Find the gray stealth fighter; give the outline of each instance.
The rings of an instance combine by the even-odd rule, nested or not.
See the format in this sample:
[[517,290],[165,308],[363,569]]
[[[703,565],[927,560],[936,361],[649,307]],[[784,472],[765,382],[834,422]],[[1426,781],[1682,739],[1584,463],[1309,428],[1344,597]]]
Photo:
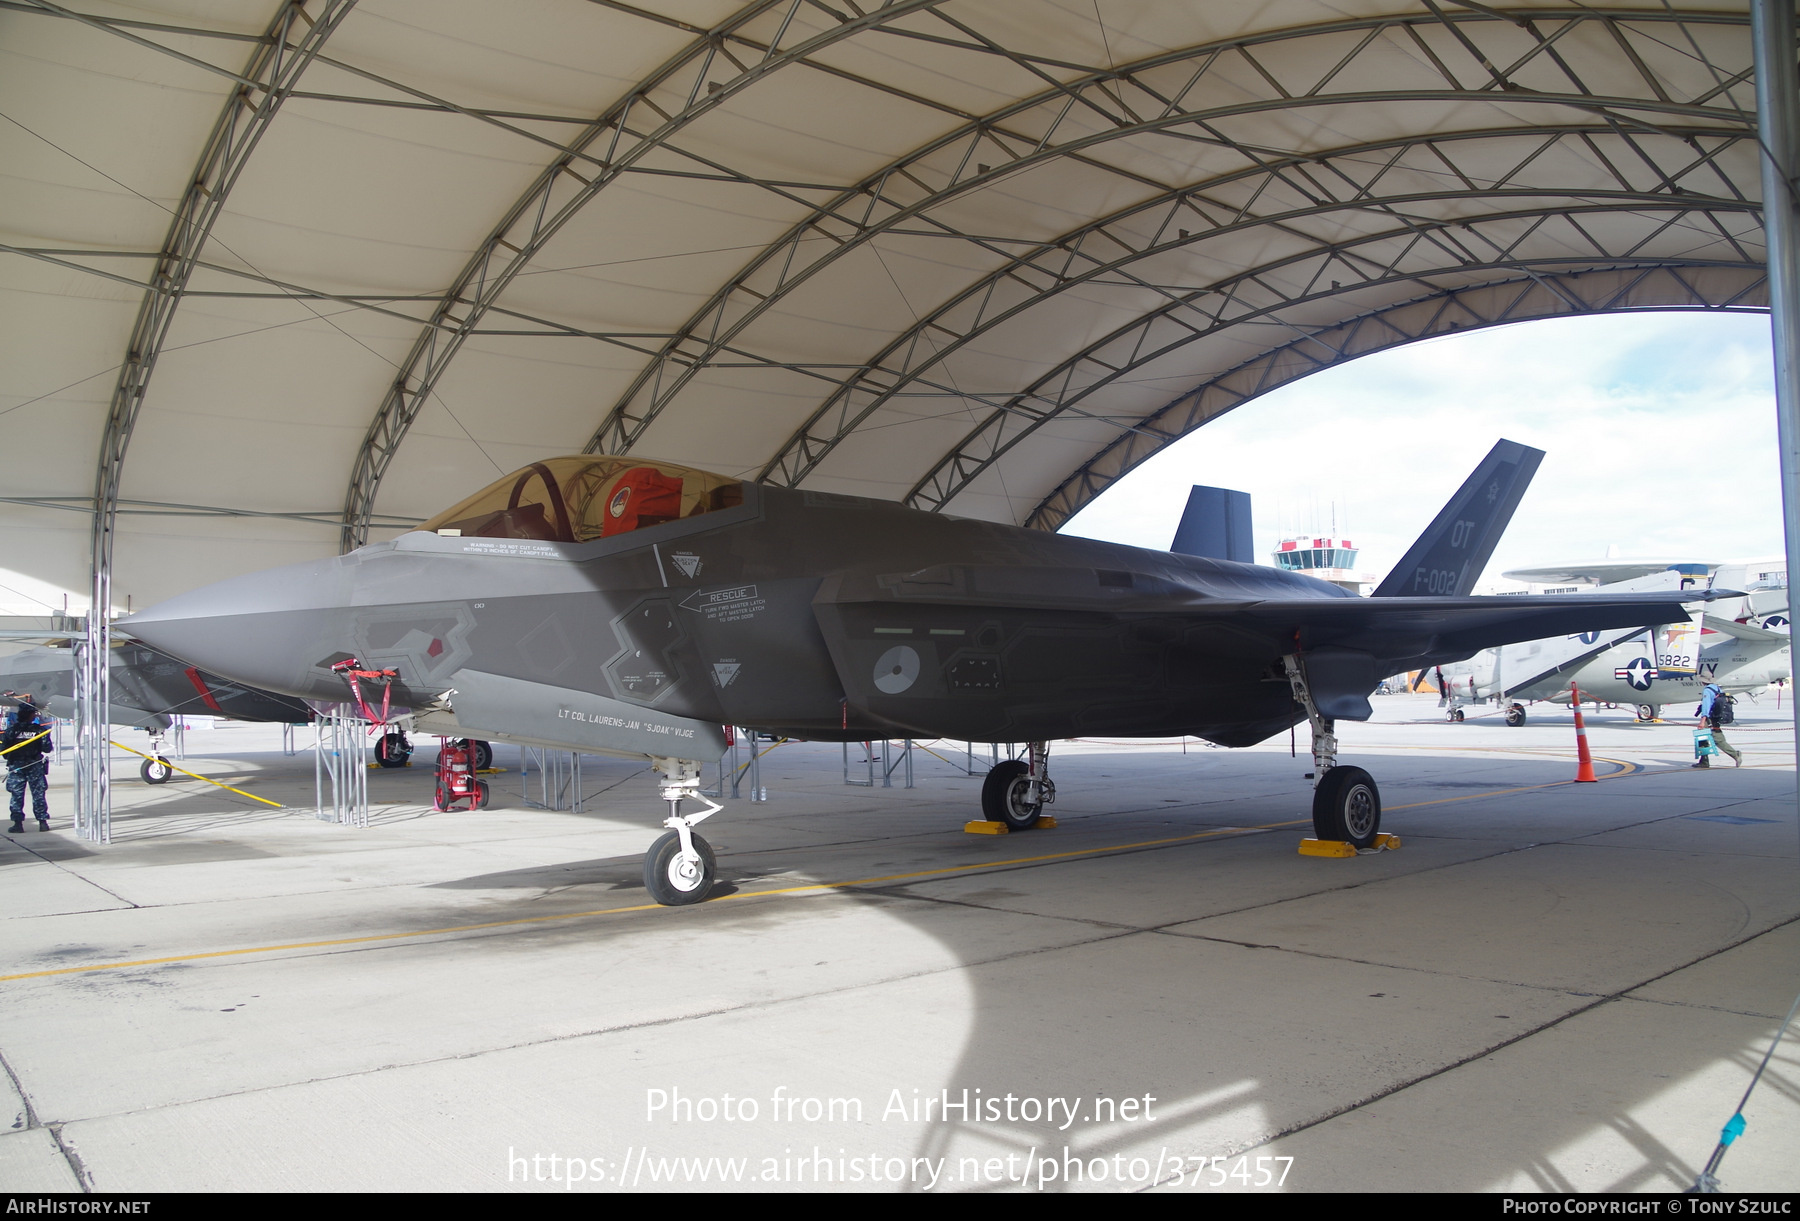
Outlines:
[[1018,831],[1034,826],[1056,792],[1047,770],[1049,742],[1079,736],[1198,736],[1225,746],[1250,746],[1307,719],[1313,728],[1314,821],[1320,838],[1372,845],[1380,826],[1380,792],[1365,770],[1336,764],[1335,719],[1366,720],[1369,694],[1384,675],[1464,658],[1487,646],[1561,633],[1684,620],[1680,594],[1517,598],[1467,598],[1543,454],[1502,440],[1371,599],[1280,569],[1158,552],[922,512],[862,497],[769,487],[646,458],[584,455],[531,463],[401,537],[340,556],[233,579],[179,597],[125,621],[134,636],[240,682],[313,700],[346,700],[345,667],[392,672],[389,695],[425,731],[652,759],[672,813],[646,861],[646,885],[662,903],[698,902],[712,885],[713,855],[692,827],[720,807],[682,816],[681,800],[698,798],[700,763],[723,754],[725,724],[818,741],[929,736],[1030,745],[989,772],[981,799],[988,817]]

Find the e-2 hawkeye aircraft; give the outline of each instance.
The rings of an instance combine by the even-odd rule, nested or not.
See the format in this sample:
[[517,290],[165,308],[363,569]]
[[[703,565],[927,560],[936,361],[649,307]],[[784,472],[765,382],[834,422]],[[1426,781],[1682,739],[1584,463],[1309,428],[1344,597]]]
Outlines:
[[124,621],[134,637],[244,683],[313,700],[345,700],[347,669],[382,677],[421,730],[652,760],[671,812],[645,863],[646,886],[661,903],[700,901],[714,879],[713,853],[693,827],[720,807],[682,816],[681,801],[698,798],[701,764],[724,753],[726,724],[815,741],[924,736],[1029,744],[988,773],[981,800],[989,819],[1030,829],[1056,794],[1048,769],[1049,743],[1078,736],[1198,736],[1224,746],[1251,746],[1306,719],[1312,728],[1314,822],[1319,837],[1371,846],[1380,828],[1380,792],[1366,770],[1337,763],[1336,719],[1368,719],[1370,693],[1383,675],[1455,661],[1494,644],[1574,631],[1673,622],[1692,593],[1522,598],[1467,597],[1541,459],[1542,451],[1500,441],[1371,599],[1280,569],[1154,551],[918,511],[862,497],[765,486],[648,458],[586,455],[535,461],[405,534],[343,555],[232,579],[178,597]]
[[[1488,700],[1542,700],[1567,705],[1574,683],[1585,699],[1636,706],[1639,721],[1655,720],[1663,704],[1698,703],[1704,686],[1713,682],[1730,693],[1757,692],[1791,673],[1789,633],[1734,620],[1708,607],[1699,623],[1685,622],[1652,628],[1593,631],[1487,649],[1464,662],[1439,667],[1439,686],[1447,695],[1450,718],[1460,720],[1460,705]],[[1675,569],[1596,588],[1595,594],[1682,588],[1692,580]],[[1526,710],[1516,703],[1506,711],[1507,725],[1523,725]]]

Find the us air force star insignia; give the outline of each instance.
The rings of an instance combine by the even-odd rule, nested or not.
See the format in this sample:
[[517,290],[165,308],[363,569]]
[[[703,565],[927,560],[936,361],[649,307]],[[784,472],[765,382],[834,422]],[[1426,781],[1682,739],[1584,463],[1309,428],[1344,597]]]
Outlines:
[[1659,672],[1648,659],[1640,657],[1634,659],[1624,667],[1616,668],[1614,672],[1615,679],[1623,679],[1634,689],[1642,691],[1650,688],[1653,681],[1659,676]]

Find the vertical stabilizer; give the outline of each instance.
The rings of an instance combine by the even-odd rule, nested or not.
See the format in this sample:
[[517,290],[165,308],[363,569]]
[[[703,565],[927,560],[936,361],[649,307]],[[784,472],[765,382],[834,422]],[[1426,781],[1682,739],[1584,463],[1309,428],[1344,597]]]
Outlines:
[[1543,451],[1501,439],[1372,595],[1376,597],[1413,596],[1469,596],[1544,456]]
[[1245,563],[1254,563],[1250,494],[1240,491],[1194,484],[1170,549],[1174,553]]

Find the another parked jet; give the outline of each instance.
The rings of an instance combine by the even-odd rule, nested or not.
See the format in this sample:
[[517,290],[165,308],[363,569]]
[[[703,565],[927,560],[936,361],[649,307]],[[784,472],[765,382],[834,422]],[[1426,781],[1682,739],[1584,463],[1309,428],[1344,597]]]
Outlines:
[[[301,723],[311,719],[311,710],[299,699],[249,687],[208,673],[144,645],[128,641],[116,645],[110,656],[110,722],[150,730],[153,742],[139,771],[147,782],[162,783],[173,774],[162,754],[161,735],[171,727],[173,715],[221,716],[246,721]],[[62,642],[32,645],[0,657],[0,692],[32,696],[35,704],[57,718],[72,719],[75,715],[74,650]],[[17,701],[0,694],[0,705],[13,706]]]
[[1368,718],[1368,696],[1383,675],[1454,661],[1501,642],[1680,620],[1682,595],[1467,598],[1543,454],[1501,441],[1371,599],[1274,568],[1171,554],[922,512],[862,497],[763,486],[648,458],[587,455],[533,462],[404,535],[345,555],[233,579],[179,597],[125,621],[129,631],[159,648],[246,683],[314,700],[344,700],[349,670],[381,683],[422,729],[653,760],[672,813],[645,863],[646,885],[662,903],[698,902],[712,886],[713,854],[692,827],[720,807],[683,817],[680,801],[698,797],[700,763],[724,752],[724,724],[823,741],[912,736],[1030,744],[989,773],[981,799],[990,819],[1028,829],[1056,794],[1046,768],[1050,741],[1072,737],[1196,735],[1225,746],[1249,746],[1307,719],[1311,726],[1318,835],[1368,847],[1379,833],[1380,793],[1365,770],[1337,764],[1334,720]]

